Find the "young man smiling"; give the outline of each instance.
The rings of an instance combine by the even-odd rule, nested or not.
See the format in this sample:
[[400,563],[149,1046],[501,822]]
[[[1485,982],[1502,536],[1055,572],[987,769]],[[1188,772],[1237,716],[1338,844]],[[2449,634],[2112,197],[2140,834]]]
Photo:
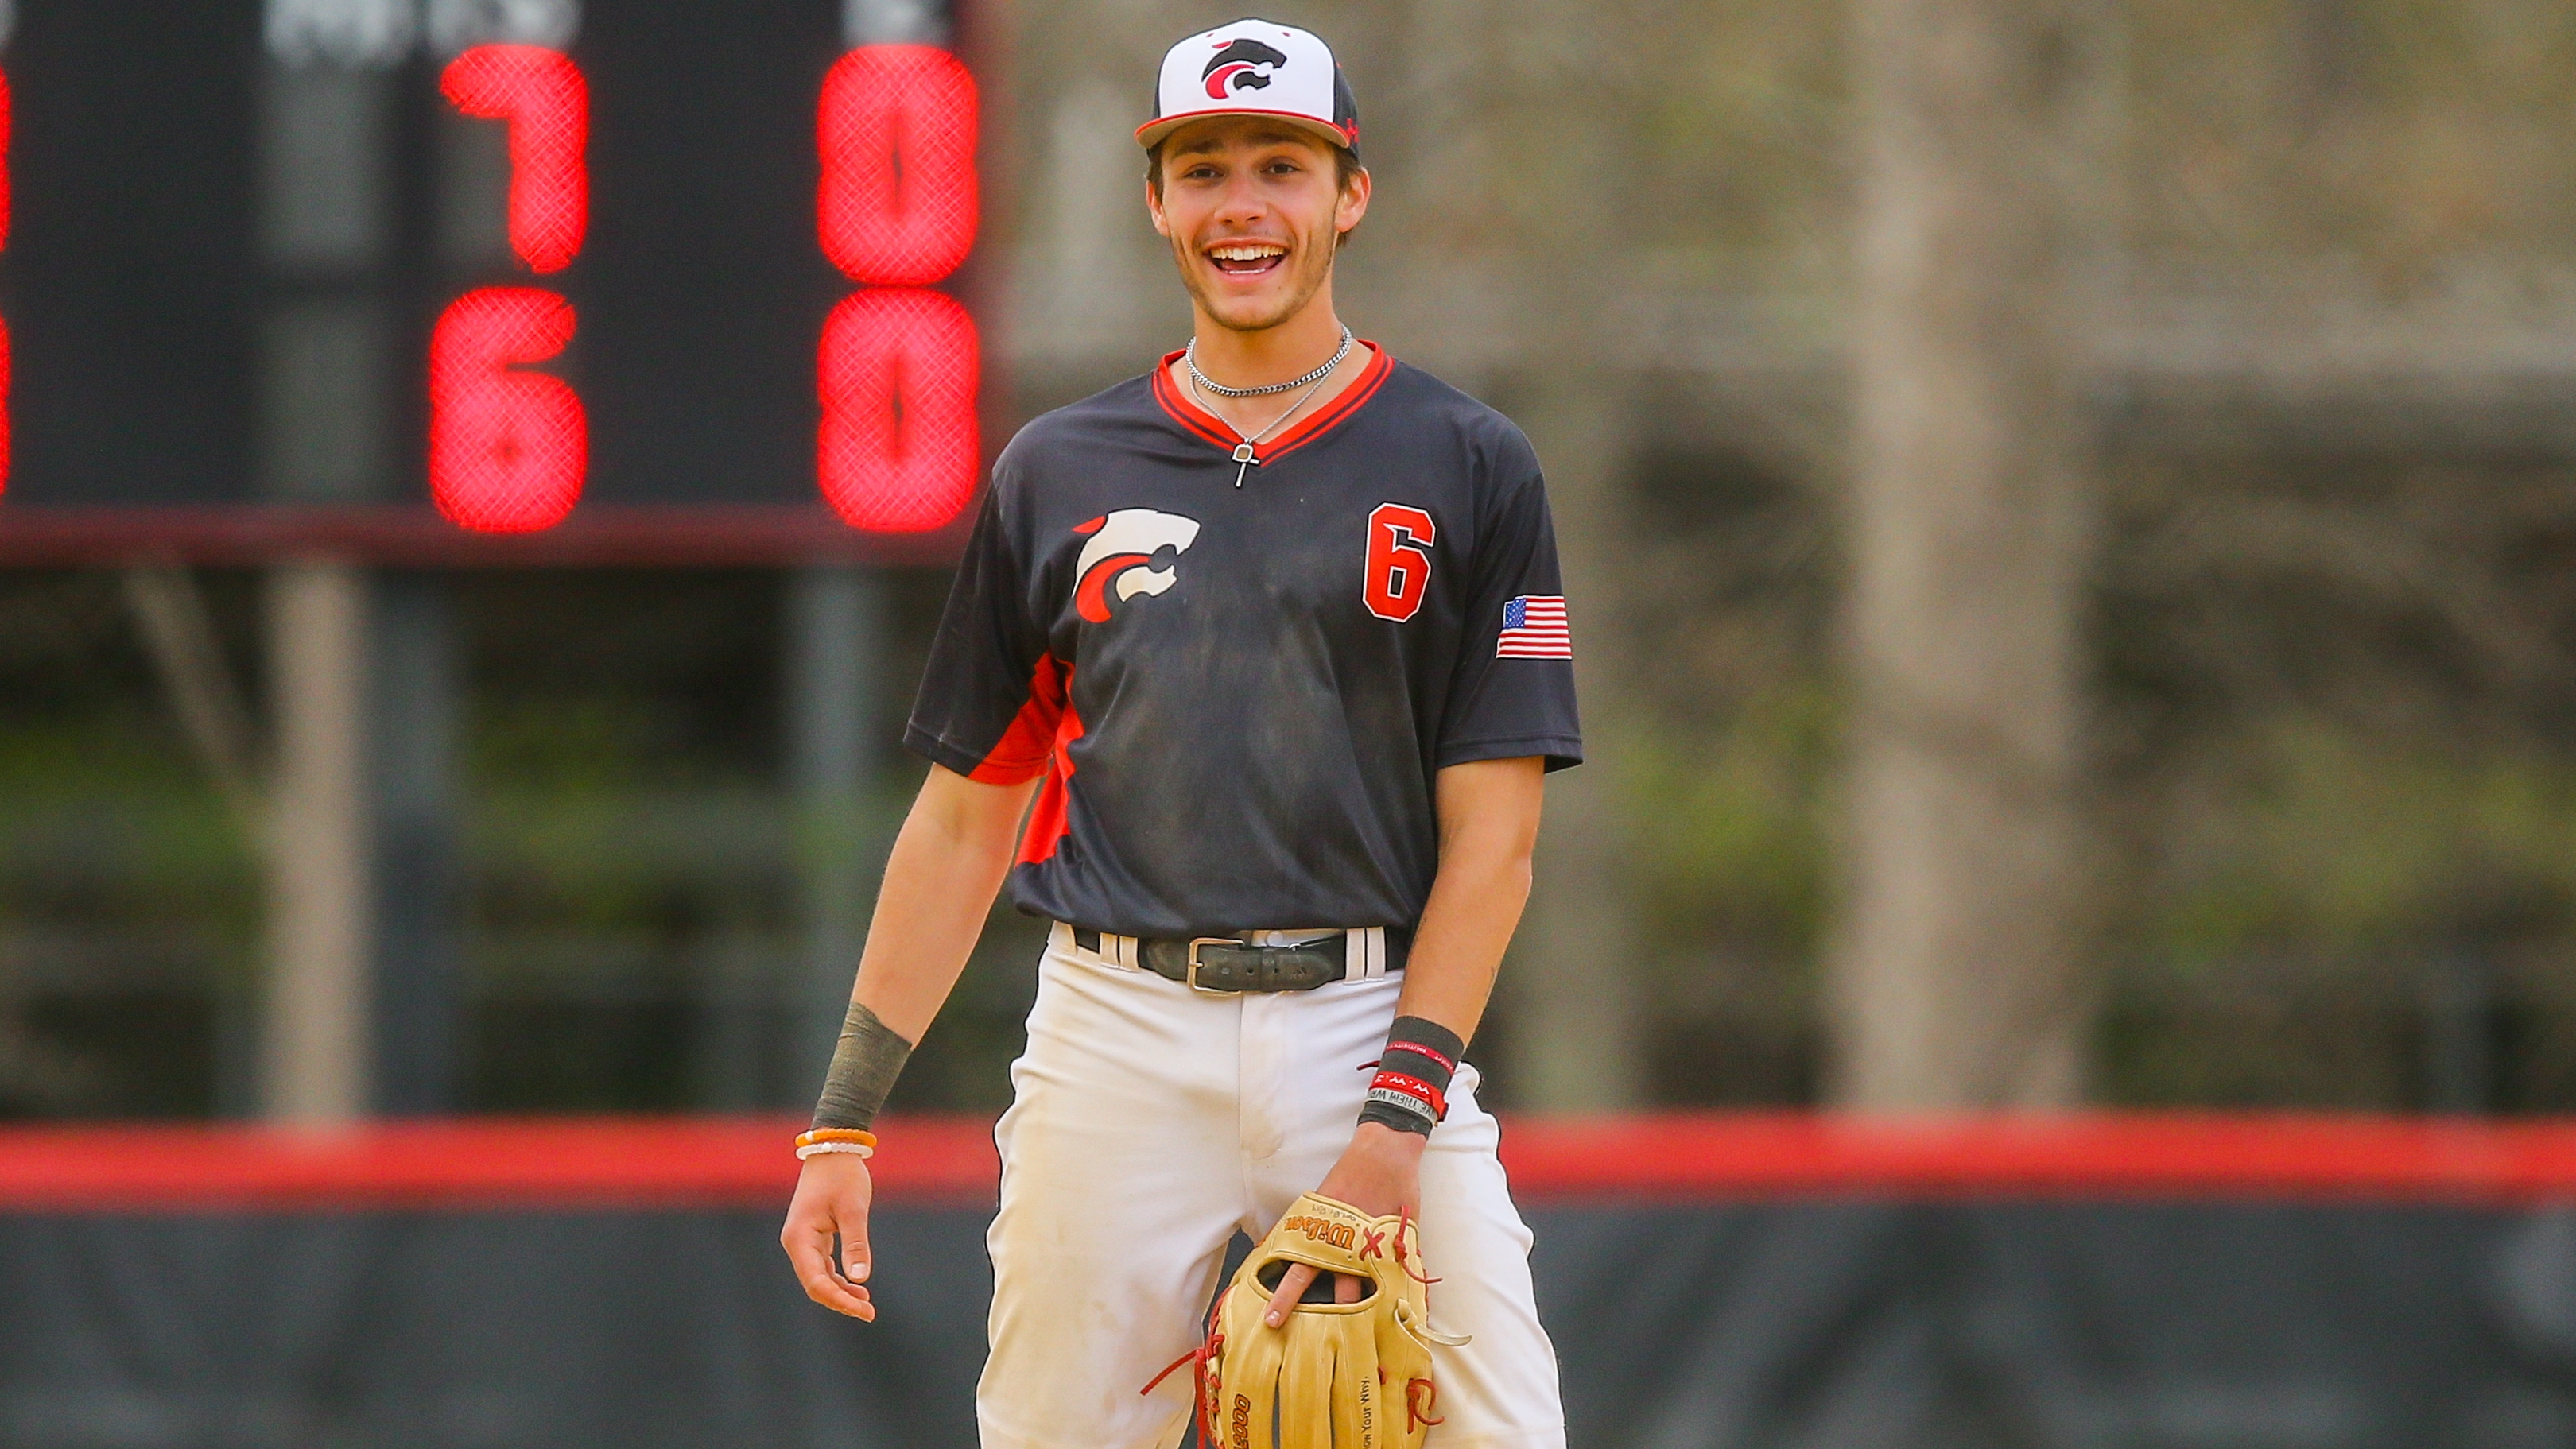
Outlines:
[[[1261,1236],[1300,1193],[1315,1189],[1371,1214],[1415,1214],[1438,1328],[1471,1341],[1434,1353],[1434,1398],[1416,1403],[1438,1449],[1563,1445],[1555,1360],[1531,1299],[1527,1231],[1510,1200],[1474,1067],[1461,1061],[1525,901],[1545,771],[1580,760],[1570,647],[1543,482],[1527,441],[1500,415],[1350,335],[1333,306],[1334,258],[1371,201],[1351,95],[1323,41],[1300,30],[1249,19],[1180,41],[1165,58],[1149,123],[1147,205],[1194,306],[1190,344],[1142,377],[1030,423],[1004,452],[955,583],[906,737],[933,765],[894,848],[782,1242],[815,1301],[869,1319],[868,1132],[900,1065],[954,985],[996,889],[1055,922],[999,1142],[1003,1193],[989,1236],[996,1286],[978,1416],[987,1449],[1169,1449],[1192,1406],[1184,1377],[1147,1396],[1138,1387],[1194,1344],[1231,1235]],[[1278,1286],[1272,1324],[1311,1286],[1302,1266]]]

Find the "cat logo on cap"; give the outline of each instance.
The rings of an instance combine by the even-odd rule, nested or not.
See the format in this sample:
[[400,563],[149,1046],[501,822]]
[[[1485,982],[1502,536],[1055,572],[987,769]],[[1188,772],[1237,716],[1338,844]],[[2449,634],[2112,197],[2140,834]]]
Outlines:
[[1230,92],[1268,87],[1271,83],[1268,73],[1288,63],[1289,57],[1283,52],[1254,39],[1240,38],[1227,42],[1202,71],[1206,93],[1214,101],[1228,100]]

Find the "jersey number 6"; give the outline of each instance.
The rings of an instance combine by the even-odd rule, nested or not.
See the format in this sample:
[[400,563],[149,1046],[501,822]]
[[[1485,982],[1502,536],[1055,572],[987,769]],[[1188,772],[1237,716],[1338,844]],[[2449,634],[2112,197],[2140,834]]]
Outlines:
[[1394,622],[1406,622],[1419,611],[1428,588],[1432,564],[1428,550],[1436,541],[1436,524],[1425,511],[1405,505],[1385,502],[1370,514],[1362,600],[1373,615]]

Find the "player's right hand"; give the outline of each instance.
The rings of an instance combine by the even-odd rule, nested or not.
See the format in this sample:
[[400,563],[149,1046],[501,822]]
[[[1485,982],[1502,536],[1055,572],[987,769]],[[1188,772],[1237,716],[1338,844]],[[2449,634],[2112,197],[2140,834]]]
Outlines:
[[[805,1160],[781,1235],[782,1244],[808,1296],[819,1305],[870,1322],[877,1314],[864,1285],[873,1265],[866,1229],[873,1185],[864,1158],[852,1153],[819,1153]],[[836,1235],[841,1255],[835,1259]]]

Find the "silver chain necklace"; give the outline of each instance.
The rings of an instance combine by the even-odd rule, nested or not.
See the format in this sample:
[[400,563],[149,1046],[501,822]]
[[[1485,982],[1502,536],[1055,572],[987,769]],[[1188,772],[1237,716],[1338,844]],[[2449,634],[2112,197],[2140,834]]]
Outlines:
[[1221,418],[1240,440],[1228,457],[1239,464],[1234,486],[1240,488],[1250,467],[1260,462],[1254,446],[1300,410],[1310,393],[1332,373],[1351,350],[1354,338],[1349,328],[1344,327],[1340,347],[1326,363],[1308,374],[1287,382],[1246,389],[1229,389],[1208,380],[1191,359],[1196,339],[1185,345],[1184,361],[1194,385],[1223,396],[1239,398],[1303,388],[1288,407],[1257,433],[1247,436],[1228,419]]
[[1196,367],[1194,358],[1195,336],[1184,346],[1184,365],[1196,383],[1216,395],[1232,399],[1269,395],[1293,391],[1319,381],[1343,361],[1354,344],[1353,332],[1345,325],[1337,351],[1323,364],[1309,373],[1287,381],[1261,386],[1237,388],[1215,383]]

